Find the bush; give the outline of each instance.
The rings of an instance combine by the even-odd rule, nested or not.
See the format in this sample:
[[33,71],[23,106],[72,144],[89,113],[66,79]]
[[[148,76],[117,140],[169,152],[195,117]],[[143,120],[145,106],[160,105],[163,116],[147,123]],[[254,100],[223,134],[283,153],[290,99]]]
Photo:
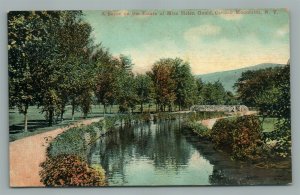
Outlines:
[[53,157],[63,154],[71,154],[83,157],[83,158],[86,157],[86,151],[87,141],[84,134],[88,134],[90,139],[89,142],[92,142],[98,138],[97,135],[97,131],[101,131],[104,132],[103,127],[103,123],[104,122],[100,121],[99,122],[91,124],[92,125],[84,126],[74,127],[66,131],[59,135],[52,141],[47,149],[48,156]]
[[211,138],[216,147],[230,152],[232,156],[236,159],[247,160],[253,160],[263,157],[261,156],[262,152],[262,130],[260,122],[258,117],[254,116],[243,116],[233,120],[227,119],[221,119],[216,122],[212,129],[211,134]]
[[237,118],[234,131],[233,134],[233,145],[232,149],[234,158],[241,159],[249,159],[254,160],[262,157],[261,149],[262,143],[263,145],[262,138],[262,130],[259,118],[255,116],[244,116]]
[[217,148],[221,148],[227,150],[231,152],[232,151],[233,143],[233,132],[235,128],[235,121],[231,121],[228,119],[219,119],[221,120],[217,120],[213,127],[211,131],[211,137],[212,141],[215,145]]
[[286,157],[290,157],[291,155],[291,125],[289,120],[278,120],[276,124],[276,130],[264,134],[265,142],[265,148],[269,153],[272,156],[276,156],[285,158]]
[[94,167],[89,167],[88,164],[79,157],[75,155],[60,155],[55,157],[47,158],[47,160],[41,164],[42,171],[40,171],[41,181],[45,186],[57,187],[78,186],[106,186],[105,177],[105,172],[100,165]]

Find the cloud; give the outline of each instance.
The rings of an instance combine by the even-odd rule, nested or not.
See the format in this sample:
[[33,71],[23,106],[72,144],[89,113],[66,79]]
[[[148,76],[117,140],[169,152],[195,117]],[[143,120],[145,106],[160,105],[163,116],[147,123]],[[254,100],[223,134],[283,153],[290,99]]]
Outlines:
[[210,24],[206,24],[197,27],[191,28],[184,32],[184,39],[189,42],[196,42],[200,40],[204,37],[207,36],[211,36],[219,34],[221,30],[221,27],[214,25]]

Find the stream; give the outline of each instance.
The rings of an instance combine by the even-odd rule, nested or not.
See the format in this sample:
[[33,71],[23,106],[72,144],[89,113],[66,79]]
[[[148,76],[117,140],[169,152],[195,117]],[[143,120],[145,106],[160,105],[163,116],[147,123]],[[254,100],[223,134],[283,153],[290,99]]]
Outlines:
[[107,180],[109,186],[168,186],[177,185],[182,186],[205,185],[267,185],[286,184],[291,183],[291,170],[282,168],[259,168],[249,164],[232,160],[228,154],[214,149],[212,144],[208,141],[202,140],[189,131],[182,128],[180,119],[177,120],[134,124],[117,128],[103,138],[98,139],[92,147],[88,155],[88,160],[90,164],[100,164],[105,169]]

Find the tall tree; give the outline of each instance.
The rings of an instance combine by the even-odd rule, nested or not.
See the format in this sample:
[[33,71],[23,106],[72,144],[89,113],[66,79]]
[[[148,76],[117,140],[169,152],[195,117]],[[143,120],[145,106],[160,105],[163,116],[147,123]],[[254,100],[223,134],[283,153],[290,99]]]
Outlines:
[[175,103],[179,106],[179,110],[183,109],[181,108],[190,106],[194,103],[196,94],[196,87],[197,87],[193,76],[191,72],[190,66],[188,62],[184,62],[182,59],[176,58],[172,60],[173,69],[172,78],[173,79],[174,79],[176,84],[175,85],[175,90],[176,98]]
[[105,114],[107,109],[106,109],[108,105],[113,105],[116,99],[116,85],[120,63],[118,59],[114,58],[109,54],[107,50],[99,49],[101,50],[98,50],[95,56],[96,62],[96,70],[95,83],[95,87],[94,91],[99,103],[101,103],[104,107],[103,111]]
[[65,107],[69,101],[71,101],[72,109],[72,119],[74,119],[74,115],[75,109],[79,103],[79,97],[82,93],[86,92],[87,94],[83,97],[89,96],[90,92],[86,91],[87,86],[82,85],[89,82],[84,80],[89,80],[92,75],[86,76],[88,75],[82,76],[85,72],[94,67],[90,64],[93,63],[90,58],[95,48],[91,36],[92,29],[90,25],[83,20],[81,11],[65,11],[61,12],[60,25],[57,29],[56,35],[58,50],[57,54],[56,61],[60,65],[58,74],[56,75],[59,83],[57,86],[57,90],[59,95],[60,100],[59,104],[61,119],[63,119],[63,115],[65,111]]
[[138,98],[138,101],[140,105],[140,110],[143,114],[144,109],[143,111],[143,107],[145,103],[149,103],[152,98],[153,94],[153,84],[150,76],[146,75],[138,74],[135,79],[136,81],[136,90]]
[[8,12],[8,41],[9,73],[10,105],[18,107],[20,112],[24,114],[24,131],[28,130],[27,123],[28,119],[27,115],[29,106],[35,103],[38,92],[37,91],[37,85],[41,83],[39,79],[42,72],[41,71],[49,65],[54,53],[55,45],[53,45],[53,29],[58,23],[59,14],[56,12],[49,12],[43,11],[35,12]]
[[271,115],[274,109],[275,109],[274,104],[277,98],[279,91],[277,86],[276,88],[276,82],[277,78],[280,68],[269,68],[253,71],[249,71],[242,73],[242,75],[235,84],[235,88],[237,89],[238,98],[242,101],[242,103],[248,106],[254,107],[258,107],[260,111],[264,116]]
[[157,105],[157,109],[158,107],[160,111],[165,111],[165,107],[168,106],[170,111],[171,109],[172,104],[173,105],[176,98],[175,87],[176,89],[176,81],[172,78],[172,74],[174,70],[173,64],[173,60],[169,58],[167,59],[160,59],[159,61],[155,62],[152,68],[151,72],[148,73],[152,79],[153,83],[154,83],[155,99]]

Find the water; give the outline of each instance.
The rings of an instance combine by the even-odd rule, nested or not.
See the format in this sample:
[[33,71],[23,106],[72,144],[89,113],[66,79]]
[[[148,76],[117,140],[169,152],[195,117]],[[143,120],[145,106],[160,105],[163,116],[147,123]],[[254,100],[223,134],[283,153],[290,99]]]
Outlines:
[[201,140],[190,132],[181,128],[181,122],[178,120],[146,124],[137,124],[130,127],[120,127],[105,137],[98,140],[91,149],[89,156],[89,164],[100,164],[105,170],[109,186],[124,186],[173,185],[239,185],[272,184],[285,184],[291,182],[291,171],[284,169],[264,169],[255,167],[244,163],[233,161],[227,154],[215,150],[210,142]]

